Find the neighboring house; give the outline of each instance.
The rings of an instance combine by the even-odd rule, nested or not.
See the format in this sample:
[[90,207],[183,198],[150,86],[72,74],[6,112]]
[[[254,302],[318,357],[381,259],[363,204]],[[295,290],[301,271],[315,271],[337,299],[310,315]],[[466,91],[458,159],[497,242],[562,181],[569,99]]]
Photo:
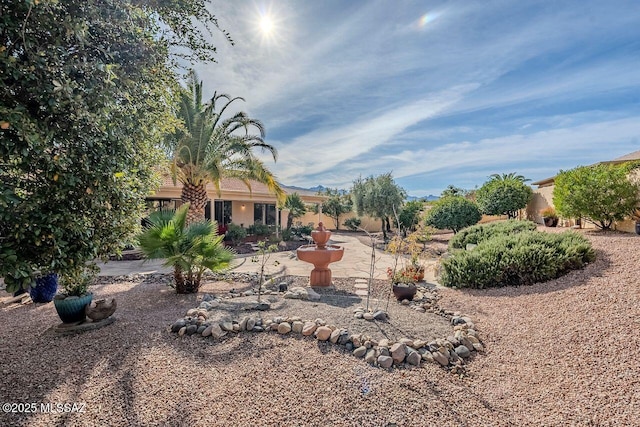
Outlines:
[[[548,207],[554,207],[553,200],[553,192],[555,180],[555,176],[531,183],[535,185],[539,187],[533,190],[533,196],[527,207],[527,217],[538,223],[543,223],[540,211]],[[640,150],[639,150],[609,161],[600,162],[595,164],[618,164],[640,160]],[[625,232],[635,232],[635,221],[630,219],[615,223],[613,228]],[[560,225],[567,226],[572,226],[576,225],[576,219],[564,219]],[[589,228],[594,228],[594,224],[584,223],[580,225]],[[640,172],[636,170],[635,174],[638,175]]]
[[[232,223],[246,228],[253,224],[258,223],[281,227],[287,224],[288,211],[278,209],[276,198],[267,188],[264,184],[251,181],[251,192],[242,180],[227,178],[222,178],[220,195],[210,183],[207,188],[209,199],[205,209],[205,218],[217,221],[221,232],[226,231],[227,224]],[[147,198],[147,203],[150,210],[165,208],[175,209],[182,204],[181,197],[182,184],[178,182],[174,185],[171,177],[166,176],[155,194]],[[308,206],[321,204],[327,197],[313,191],[281,186],[286,194],[297,193]],[[327,228],[335,228],[334,222],[330,217],[309,212],[301,218],[296,218],[294,222],[299,222],[304,225],[311,224],[315,227],[321,220]],[[380,222],[369,219],[363,219],[364,228],[373,231],[380,231]],[[344,216],[343,220],[356,214],[352,213]]]

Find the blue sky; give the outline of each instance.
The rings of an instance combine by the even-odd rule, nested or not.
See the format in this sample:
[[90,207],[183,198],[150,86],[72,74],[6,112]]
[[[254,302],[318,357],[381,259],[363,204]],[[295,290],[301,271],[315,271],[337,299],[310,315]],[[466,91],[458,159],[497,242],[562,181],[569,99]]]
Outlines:
[[[268,165],[283,184],[307,187],[321,185],[348,189],[355,178],[392,171],[397,183],[413,196],[437,195],[449,184],[469,189],[480,185],[493,173],[517,172],[534,181],[555,175],[559,170],[611,159],[640,149],[640,2],[634,1],[367,1],[363,0],[323,1],[283,0],[268,2],[237,0],[214,3],[213,9],[222,27],[230,32],[236,44],[232,47],[219,38],[217,63],[195,66],[209,97],[215,90],[246,98],[241,108],[265,123],[268,141],[279,150],[279,160]],[[261,23],[264,16],[272,21],[271,32],[263,31]]]

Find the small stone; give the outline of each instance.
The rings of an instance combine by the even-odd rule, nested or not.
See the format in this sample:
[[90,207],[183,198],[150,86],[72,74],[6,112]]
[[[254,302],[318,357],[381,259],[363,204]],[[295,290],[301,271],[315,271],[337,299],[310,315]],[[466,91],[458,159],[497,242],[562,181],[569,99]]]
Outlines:
[[366,362],[370,364],[374,364],[376,360],[376,351],[373,349],[369,349],[366,354],[365,359]]
[[179,319],[172,325],[171,330],[173,332],[178,332],[182,327],[186,326],[186,321],[183,319]]
[[367,348],[364,346],[360,346],[353,351],[353,355],[356,357],[361,358],[365,356],[367,352]]
[[377,362],[380,367],[383,368],[387,369],[391,367],[394,361],[393,357],[385,356],[382,355],[377,358]]
[[316,338],[321,341],[327,341],[330,337],[332,333],[332,331],[329,327],[323,326],[319,326],[315,332],[315,334]]
[[460,343],[458,339],[454,336],[448,336],[447,339],[447,341],[451,343],[454,347],[454,348],[460,345]]
[[427,345],[427,344],[425,341],[417,339],[418,340],[414,340],[413,347],[414,347],[417,349],[418,349]]
[[232,331],[235,332],[239,332],[240,330],[240,325],[236,323],[235,322],[232,326]]
[[207,326],[202,325],[197,328],[196,333],[200,335],[204,332],[205,329],[206,331]]
[[390,341],[388,339],[384,338],[378,342],[378,346],[383,347],[389,347],[390,345]]
[[378,347],[378,354],[381,355],[387,356],[391,356],[391,354],[388,348],[384,347]]
[[349,342],[348,341],[345,345],[345,349],[348,351],[352,351],[354,348],[354,347],[353,343]]
[[280,324],[281,323],[274,323],[276,322],[269,324],[269,329],[272,331],[277,331]]
[[414,345],[414,341],[408,338],[403,338],[399,340],[399,342],[404,344],[409,347],[413,347]]
[[258,332],[263,332],[264,330],[265,329],[261,326],[255,326],[253,329],[253,331]]
[[245,316],[240,322],[239,324],[239,328],[242,332],[243,331],[247,330],[247,324],[249,317]]
[[464,336],[460,339],[460,343],[464,346],[467,347],[470,351],[474,351],[475,349],[472,342],[465,336]]
[[426,351],[421,355],[422,359],[428,362],[434,362],[434,359],[431,352],[427,351]]
[[326,323],[323,319],[319,318],[318,317],[315,321],[315,323],[319,326],[325,326],[326,324]]
[[402,305],[406,306],[410,304],[410,301],[407,299],[403,299],[401,302]]
[[211,305],[210,303],[206,301],[202,301],[199,306],[198,308],[206,310],[210,310],[211,309]]
[[283,298],[288,299],[298,299],[300,298],[298,294],[290,291],[288,291],[284,293]]
[[233,331],[233,324],[234,323],[226,321],[228,322],[222,322],[220,326],[223,331]]
[[215,323],[216,324],[212,325],[211,336],[216,339],[218,339],[223,337],[228,334],[227,333],[226,331],[223,331],[219,324]]
[[288,334],[292,329],[292,327],[290,323],[286,322],[283,322],[279,324],[277,329],[278,333],[283,334]]
[[254,294],[253,290],[247,290],[242,293],[243,296],[253,296]]
[[472,344],[475,344],[480,343],[480,342],[477,337],[471,335],[467,335],[466,339],[467,338]]
[[477,338],[478,336],[477,331],[473,329],[469,329],[466,331],[468,336],[473,336]]
[[255,310],[262,311],[266,311],[270,309],[270,304],[266,303],[258,303],[254,308]]
[[433,359],[443,366],[447,366],[449,363],[448,356],[446,356],[442,353],[438,351],[432,353]]
[[311,288],[307,288],[306,290],[308,297],[309,300],[312,301],[318,301],[321,299],[321,295],[316,292]]
[[183,336],[186,332],[187,328],[188,327],[184,326],[183,327],[179,329],[178,334],[179,336]]
[[246,330],[248,331],[252,331],[256,325],[256,320],[253,318],[249,318],[247,321],[246,326]]
[[195,325],[190,325],[186,327],[186,334],[188,335],[192,335],[197,332],[198,327]]
[[306,322],[303,327],[302,331],[302,335],[304,336],[308,336],[312,335],[315,331],[317,327],[316,323],[314,322]]
[[357,312],[354,314],[354,318],[358,319],[362,319],[364,314],[363,312]]
[[396,343],[390,349],[393,360],[396,363],[402,363],[402,362],[406,356],[406,344],[402,343]]
[[371,313],[364,313],[363,317],[365,320],[372,321],[374,318],[373,314]]
[[292,326],[292,330],[293,332],[298,334],[302,332],[303,328],[304,325],[302,321],[296,320],[294,320]]
[[376,320],[383,321],[387,319],[387,315],[384,311],[380,310],[377,311],[373,313],[373,318]]
[[350,339],[348,331],[343,329],[340,332],[337,342],[338,345],[346,345],[349,343],[349,339]]
[[331,343],[336,344],[340,335],[341,331],[342,330],[335,329],[331,334],[329,340]]
[[480,343],[474,343],[473,346],[476,351],[483,351],[484,349],[482,344]]
[[198,311],[194,308],[195,309],[191,309],[187,311],[186,316],[195,316],[197,312]]
[[212,333],[213,325],[208,325],[201,334],[204,337],[210,336]]
[[426,309],[424,307],[420,306],[416,306],[415,309],[417,312],[424,313],[426,312]]
[[355,347],[359,347],[362,346],[362,341],[360,333],[355,335],[351,336],[351,340]]
[[373,345],[371,341],[369,340],[365,340],[363,344],[363,345],[369,349],[373,347]]
[[406,362],[411,365],[415,366],[419,366],[421,360],[421,356],[418,352],[414,351],[409,354],[406,358]]

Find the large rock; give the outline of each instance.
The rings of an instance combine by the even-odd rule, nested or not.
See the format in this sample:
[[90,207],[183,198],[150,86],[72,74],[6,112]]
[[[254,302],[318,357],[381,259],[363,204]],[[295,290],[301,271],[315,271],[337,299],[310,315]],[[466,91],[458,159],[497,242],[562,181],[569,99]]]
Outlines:
[[277,330],[279,334],[288,334],[292,329],[292,327],[290,323],[286,322],[283,322],[279,324]]
[[370,364],[374,364],[376,360],[376,351],[372,348],[368,350],[365,357],[365,361]]
[[377,358],[378,365],[382,368],[390,368],[395,360],[391,357],[382,355]]
[[305,336],[311,336],[316,330],[317,326],[315,322],[306,322],[303,327],[302,331],[302,335]]
[[329,341],[334,344],[336,344],[340,335],[341,331],[342,330],[336,329],[330,334],[330,336]]
[[406,344],[402,343],[397,343],[393,345],[392,346],[390,350],[392,358],[395,363],[402,363],[404,359],[406,356]]
[[329,327],[325,326],[321,326],[316,329],[315,334],[316,338],[321,341],[327,341],[330,337],[332,333],[332,331]]
[[419,366],[421,359],[421,355],[417,352],[411,352],[406,358],[406,362],[411,365],[415,366]]
[[448,357],[446,356],[442,353],[438,351],[432,353],[432,355],[433,359],[443,366],[447,366],[449,363]]
[[217,324],[212,325],[211,336],[216,339],[223,338],[226,334],[227,336],[227,331],[222,330],[222,329],[219,324],[215,323]]
[[252,331],[256,325],[256,320],[253,318],[249,318],[247,321],[246,326],[246,330],[248,331]]
[[469,351],[474,351],[475,349],[472,342],[470,341],[468,337],[464,336],[459,340],[461,344],[469,349]]
[[364,346],[360,346],[353,351],[353,355],[356,357],[361,358],[365,356],[367,352],[367,348]]
[[202,333],[201,335],[204,337],[210,336],[212,333],[213,325],[208,325]]
[[300,321],[297,320],[292,323],[292,330],[293,332],[298,334],[302,332],[303,330],[304,323],[301,321]]

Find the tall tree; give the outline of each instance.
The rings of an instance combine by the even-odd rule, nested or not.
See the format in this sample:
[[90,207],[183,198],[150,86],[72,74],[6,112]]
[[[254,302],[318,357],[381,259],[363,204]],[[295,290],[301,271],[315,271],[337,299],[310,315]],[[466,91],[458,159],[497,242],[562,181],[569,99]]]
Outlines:
[[558,212],[565,217],[584,218],[604,230],[610,229],[613,223],[632,215],[636,207],[640,206],[639,185],[629,179],[629,174],[632,169],[639,166],[638,164],[617,165],[601,164],[594,166],[580,167],[566,171],[562,171],[555,179],[555,184],[553,194],[553,202]]
[[93,0],[33,1],[0,0],[0,276],[4,276],[8,289],[29,285],[37,273],[61,272],[117,251],[135,232],[144,206],[143,200],[153,186],[153,167],[161,157],[155,149],[172,121],[168,107],[172,101],[169,89],[176,85],[170,46],[181,46],[181,52],[202,59],[212,59],[213,48],[199,28],[216,26],[215,17],[209,13],[203,0],[116,1],[108,2]]
[[520,209],[526,207],[532,195],[532,191],[530,187],[524,183],[527,180],[518,175],[510,174],[503,176],[493,176],[480,188],[476,192],[476,198],[478,206],[483,213],[489,215],[507,215],[509,219],[516,218]]
[[390,172],[376,177],[372,176],[362,179],[361,177],[354,181],[351,192],[357,212],[360,216],[364,214],[381,220],[383,236],[386,241],[387,238],[387,232],[390,231],[390,222],[389,218],[394,216],[400,209],[406,196],[405,191],[395,183]]
[[301,198],[298,193],[294,193],[286,196],[285,201],[281,208],[289,211],[287,222],[287,229],[291,229],[294,219],[306,215],[307,209],[304,202]]
[[[284,201],[285,194],[277,182],[275,177],[258,157],[254,151],[258,149],[270,153],[275,162],[277,158],[277,149],[264,141],[265,132],[263,124],[258,120],[250,118],[245,112],[240,111],[227,116],[228,110],[235,101],[245,101],[240,97],[233,98],[226,94],[215,93],[209,102],[203,104],[202,85],[194,72],[189,75],[188,88],[181,90],[178,117],[184,125],[167,138],[167,146],[172,153],[173,163],[172,171],[174,178],[183,183],[181,201],[190,203],[189,221],[203,220],[207,199],[207,184],[212,183],[219,194],[222,177],[240,178],[251,191],[250,180],[264,183],[275,194],[280,202]],[[254,129],[258,134],[249,132]]]
[[352,211],[353,205],[353,200],[349,194],[345,194],[337,189],[326,188],[323,192],[319,193],[328,197],[322,204],[322,212],[333,219],[337,230],[340,230],[340,217],[345,214]]
[[520,175],[514,172],[510,172],[512,173],[504,174],[493,174],[489,176],[490,180],[505,181],[514,181],[512,180],[518,181],[523,183],[531,180],[526,178],[522,175]]

